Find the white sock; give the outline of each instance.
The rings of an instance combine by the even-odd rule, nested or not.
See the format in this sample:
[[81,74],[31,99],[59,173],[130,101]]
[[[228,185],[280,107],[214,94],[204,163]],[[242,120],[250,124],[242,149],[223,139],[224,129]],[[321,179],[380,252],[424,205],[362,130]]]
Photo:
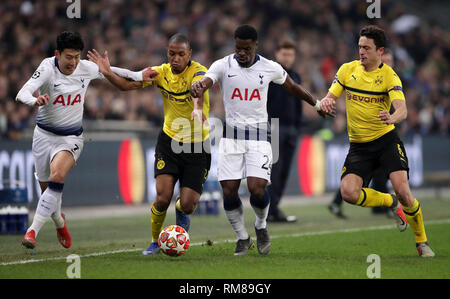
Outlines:
[[37,235],[45,223],[57,209],[58,205],[58,193],[48,188],[47,188],[41,196],[38,203],[35,215],[33,219],[33,223],[27,231],[34,230],[37,237]]
[[246,240],[249,236],[245,228],[244,219],[243,207],[241,204],[241,206],[233,210],[225,210],[225,213],[236,234],[238,239],[242,240]]
[[36,238],[40,230],[48,219],[50,218],[48,217],[44,217],[36,213],[34,216],[33,220],[32,225],[28,228],[27,233],[32,230],[36,231],[35,232],[35,236]]
[[64,226],[64,220],[61,215],[61,209],[62,201],[61,196],[62,198],[62,194],[61,192],[57,201],[57,208],[56,210],[51,216],[55,224],[56,228],[63,228]]
[[266,228],[267,224],[267,222],[266,220],[268,215],[269,207],[271,205],[268,205],[264,208],[263,209],[256,207],[252,205],[252,207],[256,215],[255,228],[259,229]]

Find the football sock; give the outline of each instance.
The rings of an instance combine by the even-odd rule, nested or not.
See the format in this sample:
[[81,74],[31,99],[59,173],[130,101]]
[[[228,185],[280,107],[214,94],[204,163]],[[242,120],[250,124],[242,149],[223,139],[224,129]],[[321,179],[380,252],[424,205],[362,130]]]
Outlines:
[[382,193],[370,188],[362,188],[359,198],[356,204],[365,207],[381,207],[379,206],[391,207],[393,203],[393,200],[391,195],[387,193]]
[[250,198],[250,202],[256,216],[255,227],[258,229],[266,228],[267,223],[266,221],[269,209],[270,203],[270,196],[267,190],[264,193],[263,198],[259,199],[251,194]]
[[422,213],[420,205],[416,198],[413,203],[410,207],[407,207],[403,206],[403,210],[405,214],[405,216],[415,236],[416,243],[426,242],[428,240],[427,239],[424,226]]
[[32,230],[36,231],[35,232],[35,236],[36,238],[40,230],[47,221],[49,218],[44,217],[36,213],[34,216],[33,220],[32,225],[28,228],[27,233]]
[[64,184],[52,182],[49,182],[48,188],[52,190],[56,196],[57,198],[56,212],[52,213],[51,217],[55,224],[56,228],[63,228],[64,226],[64,220],[61,215],[62,196],[62,192],[64,185]]
[[242,203],[239,197],[234,200],[224,200],[224,207],[225,213],[236,234],[238,239],[244,240],[248,239],[249,236],[245,228],[244,221],[244,213]]
[[58,197],[60,196],[60,192],[57,192],[49,188],[47,188],[42,194],[39,200],[34,218],[31,227],[26,231],[34,230],[37,237],[37,235],[45,223],[57,209],[58,205]]
[[334,200],[333,198],[333,203],[335,203],[335,204],[340,206],[341,205],[343,201],[342,196],[340,190],[338,190],[335,195]]
[[156,209],[154,205],[155,204],[152,204],[151,209],[151,215],[152,235],[152,241],[155,242],[157,241],[161,232],[163,224],[165,219],[166,213],[166,211],[161,212]]
[[179,197],[178,200],[176,202],[176,209],[179,211],[184,213],[184,212],[181,207],[181,200]]
[[51,215],[51,217],[53,220],[57,229],[65,227],[64,226],[64,220],[61,215],[61,208],[62,202],[61,198],[58,198],[57,208],[56,212]]

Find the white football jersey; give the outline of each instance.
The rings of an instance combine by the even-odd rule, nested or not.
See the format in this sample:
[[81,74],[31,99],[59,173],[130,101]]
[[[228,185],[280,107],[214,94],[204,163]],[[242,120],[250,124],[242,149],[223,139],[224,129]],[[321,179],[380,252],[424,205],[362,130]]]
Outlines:
[[82,131],[82,121],[84,106],[84,101],[87,88],[91,80],[104,78],[96,64],[87,60],[81,60],[74,72],[70,75],[65,75],[59,71],[57,58],[54,56],[43,60],[35,72],[18,94],[17,99],[29,105],[33,105],[36,99],[28,95],[39,89],[39,95],[48,94],[50,99],[48,104],[39,107],[36,119],[36,123],[40,128],[59,135],[80,135]]
[[270,81],[281,85],[286,81],[287,74],[280,64],[256,54],[254,65],[247,68],[242,67],[237,63],[236,54],[232,54],[214,62],[204,76],[209,77],[214,83],[219,82],[221,86],[226,116],[226,122],[227,126],[246,127],[244,126],[252,127],[262,123],[267,124],[268,120],[267,105],[267,94]]

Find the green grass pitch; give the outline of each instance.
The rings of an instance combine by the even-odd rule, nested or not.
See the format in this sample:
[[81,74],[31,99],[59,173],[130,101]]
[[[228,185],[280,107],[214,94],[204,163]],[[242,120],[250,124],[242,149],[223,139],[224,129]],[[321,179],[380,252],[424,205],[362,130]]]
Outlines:
[[[343,278],[360,279],[368,278],[367,272],[372,263],[366,259],[372,254],[379,256],[380,278],[450,278],[450,199],[420,199],[429,241],[436,254],[435,258],[427,259],[419,258],[415,248],[414,238],[410,228],[402,233],[397,231],[392,220],[383,215],[372,215],[370,209],[345,205],[345,212],[349,215],[349,220],[340,220],[331,215],[324,204],[287,204],[282,207],[290,215],[296,215],[300,221],[294,224],[268,224],[272,240],[272,249],[268,256],[260,256],[255,247],[246,257],[234,257],[235,236],[223,212],[218,216],[192,216],[190,233],[192,246],[184,256],[174,258],[161,254],[157,256],[142,256],[141,251],[149,245],[150,237],[150,215],[118,216],[107,218],[77,219],[67,219],[73,242],[71,249],[63,249],[56,240],[56,234],[52,223],[47,223],[38,236],[38,245],[34,252],[21,247],[21,235],[0,235],[0,278],[67,278],[67,269],[72,264],[65,259],[72,254],[80,256],[80,278],[114,278],[253,279]],[[253,221],[255,217],[251,208],[246,208],[245,217],[248,231],[254,239]],[[164,226],[175,223],[174,213],[168,213]],[[213,245],[207,245],[207,240],[211,240]]]

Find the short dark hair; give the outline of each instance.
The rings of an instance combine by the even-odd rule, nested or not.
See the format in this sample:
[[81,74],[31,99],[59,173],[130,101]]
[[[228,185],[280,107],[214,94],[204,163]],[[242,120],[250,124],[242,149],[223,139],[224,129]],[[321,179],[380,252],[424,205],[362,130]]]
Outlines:
[[381,47],[386,47],[386,36],[384,30],[374,25],[370,25],[363,27],[360,31],[360,37],[364,36],[366,37],[374,40],[374,43],[377,49]]
[[61,53],[66,49],[73,49],[83,51],[84,47],[84,44],[82,39],[79,33],[77,32],[73,32],[65,31],[63,32],[57,36],[56,42],[56,46],[57,50]]
[[237,38],[244,40],[248,40],[249,39],[253,41],[257,41],[258,37],[258,35],[256,29],[250,25],[246,24],[239,26],[235,31],[234,36],[235,40]]
[[174,43],[182,43],[186,44],[186,45],[190,50],[190,42],[186,35],[179,33],[177,33],[173,35],[169,38],[169,44]]
[[283,38],[285,39],[282,39],[278,42],[276,50],[284,49],[292,49],[296,50],[296,46],[295,42],[291,39],[287,38]]

